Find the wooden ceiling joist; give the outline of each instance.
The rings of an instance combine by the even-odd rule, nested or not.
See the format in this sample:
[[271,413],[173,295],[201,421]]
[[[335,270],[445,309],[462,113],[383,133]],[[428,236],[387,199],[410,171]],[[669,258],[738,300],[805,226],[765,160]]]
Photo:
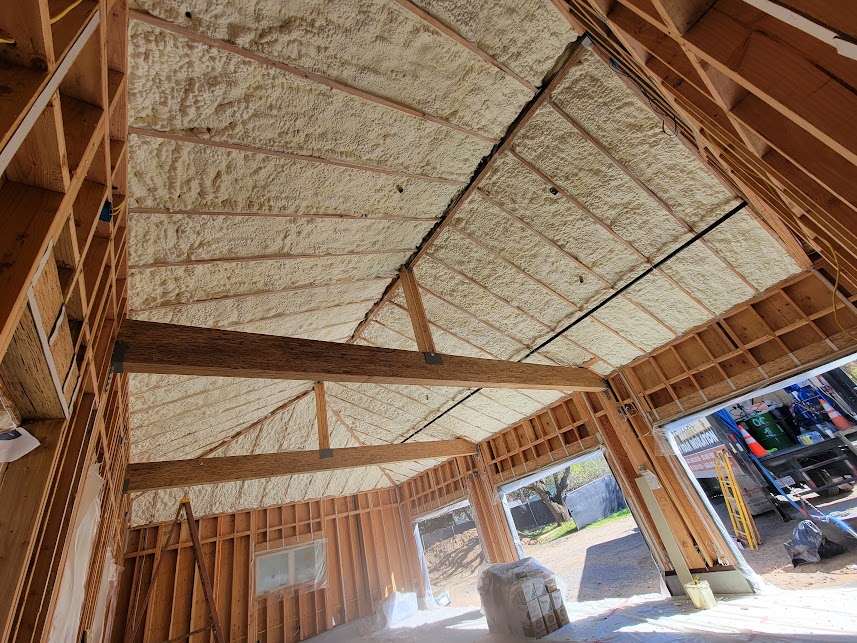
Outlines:
[[308,81],[313,82],[401,112],[418,119],[427,121],[496,144],[497,139],[394,101],[325,77],[266,57],[228,42],[207,36],[195,31],[142,12],[131,10],[129,14],[131,18],[184,37],[276,69],[282,72],[297,76]]
[[389,463],[470,455],[475,452],[475,444],[467,440],[458,438],[450,440],[353,447],[334,449],[329,457],[322,457],[319,451],[287,451],[275,453],[155,462],[136,463],[128,465],[126,491],[132,492],[230,482],[380,465]]
[[128,133],[135,135],[219,148],[233,151],[270,156],[291,160],[332,166],[403,178],[454,186],[465,186],[466,182],[447,178],[424,175],[371,165],[360,164],[344,161],[262,148],[174,133],[131,127]]
[[121,328],[114,358],[115,365],[126,372],[325,381],[334,381],[445,386],[596,391],[604,390],[604,382],[599,376],[585,369],[571,368],[443,355],[429,363],[423,353],[332,342],[326,342],[132,320],[128,320]]

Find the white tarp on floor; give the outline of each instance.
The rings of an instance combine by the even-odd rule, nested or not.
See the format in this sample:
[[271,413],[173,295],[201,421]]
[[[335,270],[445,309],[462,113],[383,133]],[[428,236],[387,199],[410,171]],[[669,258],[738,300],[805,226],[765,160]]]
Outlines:
[[[721,600],[713,610],[696,611],[687,599],[664,599],[657,594],[568,604],[570,624],[541,640],[546,641],[641,641],[663,643],[723,641],[784,642],[857,641],[857,584],[828,590],[780,591]],[[335,643],[358,640],[406,641],[413,643],[455,642],[501,643],[509,639],[488,633],[485,618],[476,609],[451,607],[422,612],[393,628],[362,637],[358,621],[317,637],[318,643]]]

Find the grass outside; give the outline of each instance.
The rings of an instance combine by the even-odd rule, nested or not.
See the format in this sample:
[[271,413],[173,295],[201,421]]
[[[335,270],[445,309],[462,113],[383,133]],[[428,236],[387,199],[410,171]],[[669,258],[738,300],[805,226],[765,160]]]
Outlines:
[[531,541],[531,544],[545,544],[577,531],[577,527],[574,521],[568,521],[561,525],[551,524],[541,528],[527,531],[521,532],[521,536]]
[[[540,544],[545,544],[579,531],[574,521],[568,521],[559,526],[552,524],[536,529],[520,532],[520,536],[528,541],[531,545]],[[586,526],[586,528],[590,528],[599,526],[624,517],[630,515],[630,510],[626,508],[607,517]]]
[[625,508],[607,517],[593,523],[592,523],[586,527],[596,527],[615,520],[631,515],[629,509]]

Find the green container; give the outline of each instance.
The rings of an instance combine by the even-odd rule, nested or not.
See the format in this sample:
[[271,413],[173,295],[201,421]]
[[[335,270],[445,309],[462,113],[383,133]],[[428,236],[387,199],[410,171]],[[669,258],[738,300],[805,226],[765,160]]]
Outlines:
[[750,434],[767,450],[782,449],[788,447],[793,446],[793,442],[778,424],[772,414],[768,412],[763,412],[748,418],[745,420]]

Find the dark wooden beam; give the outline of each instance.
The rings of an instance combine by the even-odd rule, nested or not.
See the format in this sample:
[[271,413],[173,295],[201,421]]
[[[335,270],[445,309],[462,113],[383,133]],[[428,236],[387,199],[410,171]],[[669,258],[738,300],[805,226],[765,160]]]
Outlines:
[[471,441],[460,439],[353,447],[334,449],[329,457],[322,457],[319,451],[288,451],[276,453],[129,464],[127,470],[126,492],[133,492],[255,479],[379,465],[387,463],[470,455],[475,453],[475,446]]
[[125,372],[204,376],[214,376],[393,384],[417,384],[431,386],[483,387],[597,392],[604,389],[603,379],[587,369],[501,361],[449,355],[438,355],[429,364],[423,353],[351,344],[282,337],[132,320],[123,322],[114,356],[114,366]]

